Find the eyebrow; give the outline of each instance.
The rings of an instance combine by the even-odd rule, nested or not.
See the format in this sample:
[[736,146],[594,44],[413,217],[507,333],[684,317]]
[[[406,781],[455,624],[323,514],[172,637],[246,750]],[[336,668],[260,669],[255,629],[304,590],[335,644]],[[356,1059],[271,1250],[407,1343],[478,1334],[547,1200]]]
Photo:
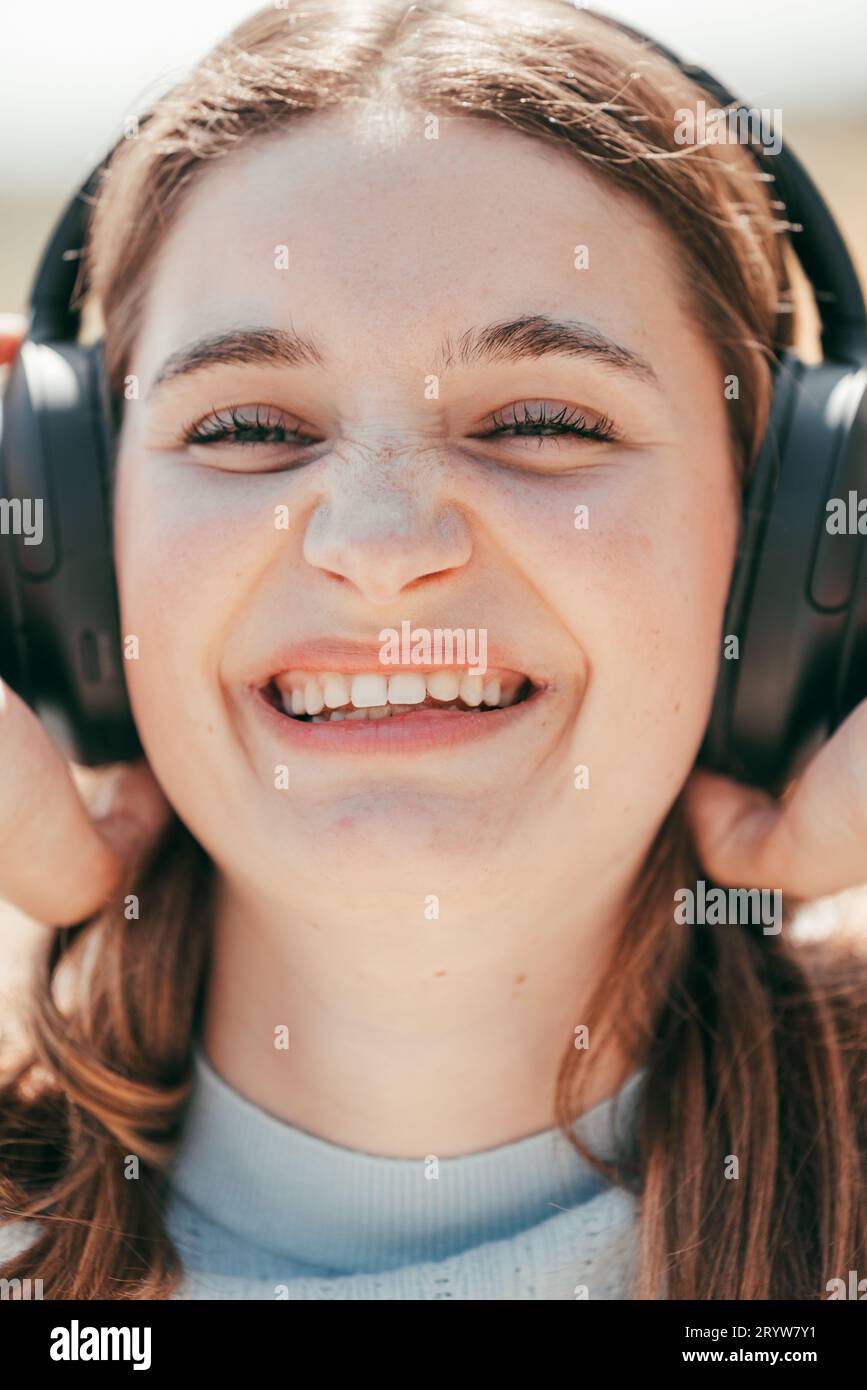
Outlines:
[[[459,365],[468,366],[558,356],[591,359],[641,382],[660,388],[657,376],[646,358],[611,340],[593,325],[579,320],[556,319],[546,315],[527,315],[466,330],[456,341],[446,334],[435,355],[433,365],[437,374]],[[291,331],[268,328],[237,329],[200,338],[172,353],[162,364],[148,392],[149,398],[170,382],[220,365],[301,366],[325,367],[327,360],[314,340]]]

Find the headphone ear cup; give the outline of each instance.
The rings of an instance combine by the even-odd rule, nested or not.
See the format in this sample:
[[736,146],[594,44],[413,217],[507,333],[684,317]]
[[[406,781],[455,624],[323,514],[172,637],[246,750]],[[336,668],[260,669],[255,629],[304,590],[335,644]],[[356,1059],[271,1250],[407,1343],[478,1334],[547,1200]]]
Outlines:
[[0,466],[4,495],[29,523],[29,536],[21,526],[5,539],[0,588],[0,655],[3,675],[39,715],[69,758],[88,766],[130,758],[141,752],[128,700],[122,662],[112,546],[114,435],[100,344],[24,341],[12,366],[4,397]]
[[833,362],[810,367],[787,353],[778,369],[769,423],[744,500],[740,541],[724,622],[722,658],[711,716],[700,756],[703,764],[741,780],[779,791],[817,739],[825,736],[867,691],[867,679],[847,683],[845,699],[840,698],[844,656],[859,633],[867,637],[867,606],[856,598],[861,582],[867,582],[867,567],[860,564],[863,548],[858,534],[838,536],[828,533],[829,500],[865,483],[867,467],[865,371]]

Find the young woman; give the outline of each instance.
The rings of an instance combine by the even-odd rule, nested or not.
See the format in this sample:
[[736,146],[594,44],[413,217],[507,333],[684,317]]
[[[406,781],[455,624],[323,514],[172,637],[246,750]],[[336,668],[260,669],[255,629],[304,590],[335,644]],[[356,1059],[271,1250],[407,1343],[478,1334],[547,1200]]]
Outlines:
[[[27,1055],[8,1062],[0,1103],[1,1275],[41,1279],[50,1298],[826,1298],[830,1280],[866,1266],[863,962],[850,940],[798,945],[790,907],[867,879],[864,710],[855,711],[781,803],[695,769],[717,673],[742,492],[767,420],[773,356],[794,334],[783,215],[745,148],[678,144],[676,114],[703,96],[671,63],[601,19],[558,1],[334,4],[264,8],[214,51],[114,155],[95,208],[85,259],[122,421],[116,465],[115,551],[129,692],[147,762],[116,780],[112,815],[86,814],[57,751],[12,690],[4,691],[3,894],[58,930],[28,1011]],[[700,880],[783,890],[783,929],[683,924],[674,895]],[[388,633],[460,631],[486,660],[387,660]]]

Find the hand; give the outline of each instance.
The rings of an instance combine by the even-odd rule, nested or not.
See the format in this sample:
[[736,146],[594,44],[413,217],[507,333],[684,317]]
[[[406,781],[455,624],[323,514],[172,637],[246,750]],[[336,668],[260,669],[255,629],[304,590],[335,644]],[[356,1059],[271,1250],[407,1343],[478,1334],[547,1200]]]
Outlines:
[[[169,816],[169,806],[144,759],[98,774],[104,801],[91,819],[66,762],[30,707],[0,680],[0,895],[39,922],[59,926],[70,925],[97,910],[114,889],[133,854],[158,833]],[[21,316],[0,314],[0,366],[12,362],[27,325]]]
[[687,786],[687,810],[702,862],[710,875],[721,885],[781,889],[784,894],[806,901],[830,895],[867,882],[867,700],[857,707],[818,751],[781,800],[704,770],[694,773]]

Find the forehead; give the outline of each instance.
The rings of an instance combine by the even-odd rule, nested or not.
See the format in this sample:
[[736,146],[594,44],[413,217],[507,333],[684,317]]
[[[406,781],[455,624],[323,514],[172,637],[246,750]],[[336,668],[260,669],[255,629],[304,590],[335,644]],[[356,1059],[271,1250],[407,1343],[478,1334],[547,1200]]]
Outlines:
[[425,350],[445,333],[516,310],[580,316],[649,355],[685,323],[676,252],[653,214],[591,174],[578,157],[483,120],[373,110],[302,118],[295,127],[252,140],[208,169],[199,169],[168,232],[146,297],[142,339],[163,356],[184,340],[233,325],[267,323],[314,331],[336,361],[367,343],[396,363]]

